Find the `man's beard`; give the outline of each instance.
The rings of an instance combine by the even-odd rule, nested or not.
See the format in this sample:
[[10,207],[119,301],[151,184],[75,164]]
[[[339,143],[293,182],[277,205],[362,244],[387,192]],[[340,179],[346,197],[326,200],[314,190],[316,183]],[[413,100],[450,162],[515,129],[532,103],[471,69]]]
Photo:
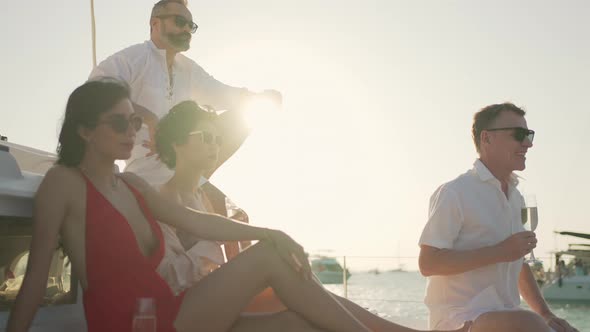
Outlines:
[[184,51],[188,50],[190,47],[191,36],[189,33],[183,32],[184,33],[175,34],[171,34],[173,33],[166,34],[166,36],[170,44],[175,48],[179,50]]

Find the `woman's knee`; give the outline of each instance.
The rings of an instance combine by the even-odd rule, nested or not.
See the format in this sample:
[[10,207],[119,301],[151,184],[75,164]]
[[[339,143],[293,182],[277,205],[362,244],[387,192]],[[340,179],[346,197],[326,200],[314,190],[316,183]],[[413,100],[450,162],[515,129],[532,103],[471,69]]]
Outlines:
[[274,247],[270,242],[266,241],[261,241],[247,249],[243,254],[246,254],[252,256],[253,264],[257,264],[257,268],[263,268],[266,266],[273,266],[276,262],[278,256]]

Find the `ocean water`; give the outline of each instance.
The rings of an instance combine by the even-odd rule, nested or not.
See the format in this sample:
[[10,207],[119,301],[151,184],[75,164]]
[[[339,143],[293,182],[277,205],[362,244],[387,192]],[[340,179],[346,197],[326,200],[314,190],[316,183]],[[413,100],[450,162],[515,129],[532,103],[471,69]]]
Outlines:
[[[417,272],[382,272],[378,274],[368,273],[353,273],[348,282],[348,298],[360,305],[367,308],[385,318],[415,328],[427,328],[428,311],[423,302],[424,293],[427,280]],[[555,303],[548,303],[555,314],[567,320],[580,331],[590,332],[590,303],[575,304]],[[338,295],[344,296],[343,285],[326,285],[326,288]]]

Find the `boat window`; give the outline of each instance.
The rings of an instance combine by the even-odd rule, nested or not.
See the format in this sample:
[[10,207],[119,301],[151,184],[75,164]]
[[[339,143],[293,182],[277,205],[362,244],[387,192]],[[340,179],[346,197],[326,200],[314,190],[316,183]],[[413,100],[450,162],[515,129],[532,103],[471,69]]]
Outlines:
[[[29,252],[28,251],[31,240],[31,225],[28,220],[15,218],[0,217],[0,311],[5,311],[10,310],[20,289],[26,270]],[[77,280],[72,277],[71,266],[68,258],[61,249],[57,248],[53,254],[52,260],[48,277],[45,295],[42,302],[42,306],[51,306],[75,303],[76,301]]]

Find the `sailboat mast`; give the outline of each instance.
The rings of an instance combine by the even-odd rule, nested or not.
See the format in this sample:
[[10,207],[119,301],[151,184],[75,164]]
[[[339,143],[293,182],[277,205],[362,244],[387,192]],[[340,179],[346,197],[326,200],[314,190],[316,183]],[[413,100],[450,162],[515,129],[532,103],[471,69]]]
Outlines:
[[96,26],[95,21],[94,4],[94,0],[90,0],[91,20],[91,28],[92,48],[92,60],[93,68],[95,68],[97,64],[96,63]]

